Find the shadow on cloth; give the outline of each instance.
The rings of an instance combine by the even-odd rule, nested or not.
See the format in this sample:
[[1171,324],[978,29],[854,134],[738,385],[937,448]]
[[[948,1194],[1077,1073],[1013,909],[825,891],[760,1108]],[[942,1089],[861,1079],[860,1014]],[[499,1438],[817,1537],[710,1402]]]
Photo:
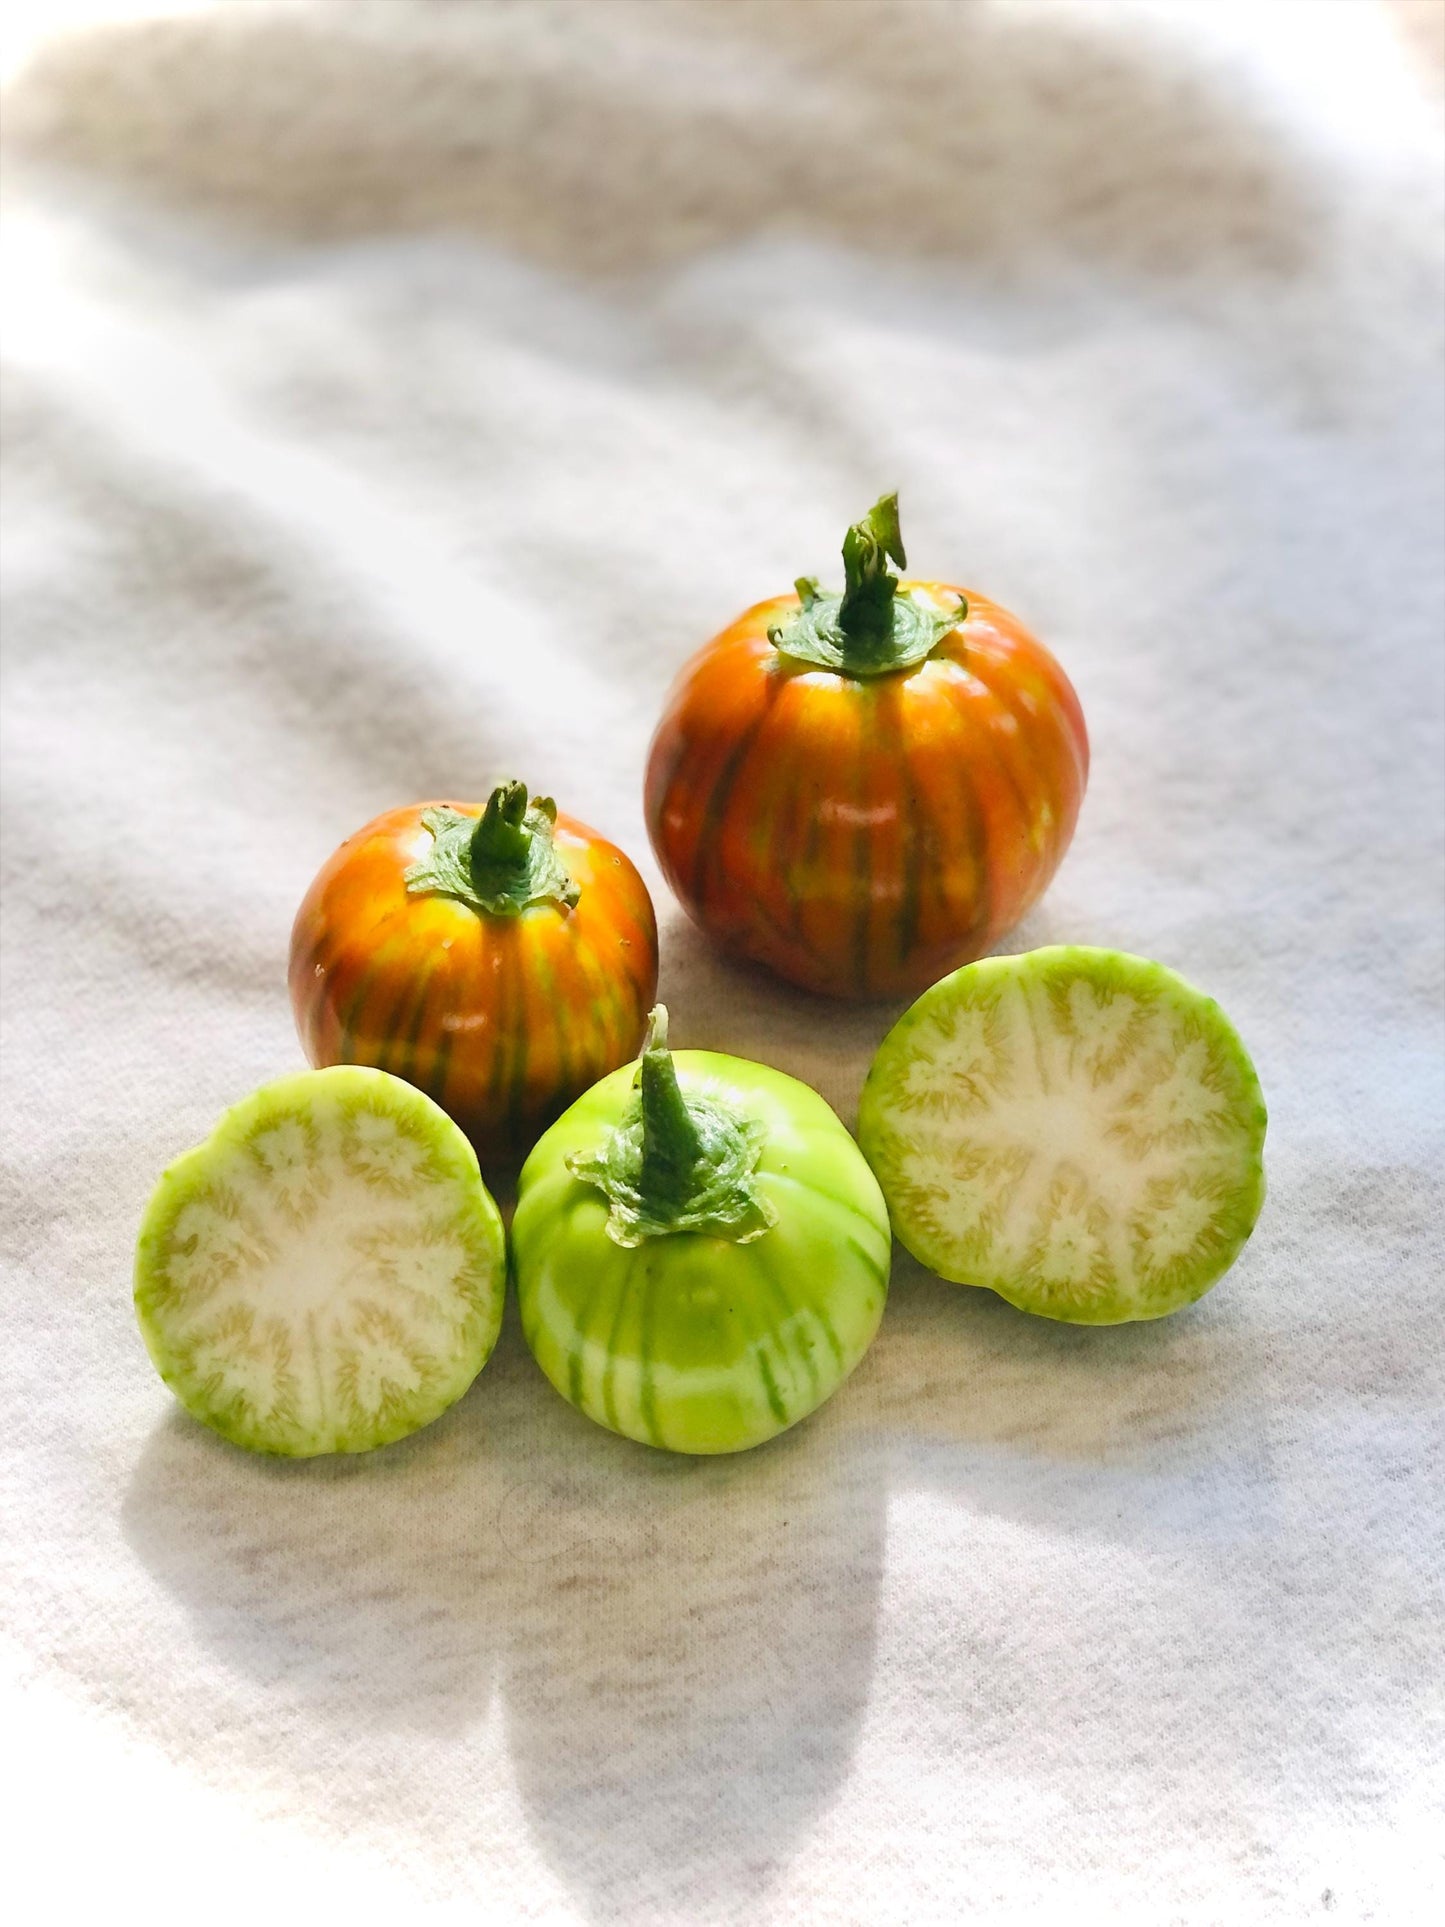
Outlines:
[[1285,166],[1276,130],[1233,85],[1141,23],[1126,36],[1053,11],[1034,17],[976,4],[907,7],[894,0],[859,0],[827,10],[736,0],[726,8],[662,4],[415,10],[399,25],[396,9],[251,9],[98,29],[48,45],[14,84],[7,120],[16,150],[123,181],[278,234],[313,241],[436,227],[465,228],[567,272],[639,272],[769,231],[810,230],[886,257],[988,259],[1000,269],[1025,265],[1042,239],[1088,262],[1161,277],[1290,271],[1308,244],[1312,207],[1307,179]]
[[[1222,1288],[1225,1295],[1162,1320],[1100,1328],[1070,1325],[1021,1313],[994,1293],[937,1279],[895,1243],[888,1322],[876,1348],[875,1412],[889,1428],[908,1430],[930,1455],[941,1487],[967,1496],[980,1459],[1013,1455],[1021,1468],[1020,1491],[1040,1489],[1040,1469],[1048,1464],[1194,1470],[1217,1444],[1219,1413],[1247,1393],[1261,1367],[1229,1311],[1229,1292],[1247,1290],[1247,1255]],[[1056,1529],[1072,1530],[1074,1519],[1049,1516],[1046,1504],[1039,1515]]]
[[[369,1732],[420,1727],[454,1733],[465,1730],[485,1713],[491,1691],[499,1631],[493,1605],[504,1555],[494,1530],[478,1529],[485,1512],[486,1470],[497,1450],[498,1413],[475,1395],[411,1440],[368,1457],[288,1461],[242,1455],[177,1409],[155,1430],[137,1465],[122,1512],[125,1538],[156,1580],[183,1605],[200,1642],[230,1671],[266,1690],[280,1730],[305,1750],[301,1719],[307,1716],[361,1744]],[[272,1767],[305,1765],[287,1746],[277,1746]]]
[[[177,1411],[154,1432],[138,1463],[123,1510],[126,1539],[222,1669],[194,1682],[196,1744],[254,1751],[250,1769],[302,1783],[309,1804],[342,1829],[369,1785],[391,1828],[445,1843],[460,1860],[485,1859],[480,1802],[458,1746],[484,1722],[495,1687],[502,1691],[514,1768],[540,1849],[600,1917],[636,1918],[645,1906],[747,1908],[777,1876],[845,1779],[872,1679],[887,1499],[879,1455],[840,1452],[841,1407],[744,1459],[678,1460],[601,1432],[541,1381],[510,1313],[498,1349],[473,1394],[414,1440],[363,1459],[285,1463],[243,1457]],[[426,1735],[448,1742],[448,1771],[410,1776],[393,1762]],[[261,1721],[237,1720],[229,1674],[265,1691]],[[350,1770],[326,1773],[340,1743]]]
[[876,1451],[841,1450],[846,1418],[840,1407],[744,1458],[683,1461],[604,1436],[554,1399],[555,1418],[511,1497],[510,1531],[534,1578],[508,1655],[507,1712],[512,1759],[538,1844],[599,1918],[747,1917],[843,1786],[872,1684],[886,1509],[885,1467]]

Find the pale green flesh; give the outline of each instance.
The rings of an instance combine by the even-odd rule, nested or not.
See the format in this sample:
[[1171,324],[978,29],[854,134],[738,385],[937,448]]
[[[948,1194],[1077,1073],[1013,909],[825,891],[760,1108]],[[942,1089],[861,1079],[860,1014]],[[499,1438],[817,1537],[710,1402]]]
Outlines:
[[988,1287],[1024,1310],[1067,1321],[1104,1324],[1163,1316],[1198,1298],[1224,1273],[1249,1235],[1263,1202],[1264,1103],[1249,1056],[1220,1007],[1161,965],[1109,951],[1060,946],[966,966],[927,991],[888,1034],[875,1059],[860,1104],[859,1139],[882,1185],[898,1237],[918,1259],[948,1279]]
[[338,1067],[277,1080],[231,1109],[208,1140],[165,1172],[147,1208],[136,1253],[135,1300],[140,1329],[159,1372],[194,1417],[248,1449],[292,1456],[364,1451],[405,1436],[431,1421],[463,1394],[489,1356],[500,1326],[505,1280],[503,1227],[465,1137],[437,1106],[409,1085],[378,1070]]
[[553,1386],[595,1422],[643,1443],[694,1454],[733,1452],[759,1444],[810,1414],[834,1392],[868,1349],[884,1310],[890,1253],[886,1206],[857,1147],[823,1100],[793,1079],[755,1064],[710,1053],[679,1051],[673,1058],[684,1093],[702,1087],[764,1118],[767,1128],[757,1181],[777,1215],[771,1228],[747,1244],[693,1231],[653,1237],[634,1247],[619,1246],[607,1233],[608,1202],[567,1170],[568,1154],[589,1149],[626,1113],[634,1075],[630,1066],[601,1081],[545,1135],[523,1169],[513,1227],[513,1256],[524,1336]]

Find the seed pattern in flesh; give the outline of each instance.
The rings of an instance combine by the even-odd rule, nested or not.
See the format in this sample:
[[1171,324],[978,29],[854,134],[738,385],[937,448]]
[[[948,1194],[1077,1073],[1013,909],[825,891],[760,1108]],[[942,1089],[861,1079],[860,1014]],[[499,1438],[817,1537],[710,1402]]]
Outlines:
[[178,1209],[153,1299],[175,1367],[225,1429],[278,1439],[380,1433],[407,1426],[409,1412],[436,1403],[465,1348],[465,1327],[483,1312],[490,1281],[490,1254],[469,1238],[464,1188],[428,1143],[384,1112],[360,1104],[320,1116],[299,1111],[273,1115],[213,1163],[206,1182]]
[[1122,1296],[1146,1303],[1172,1298],[1230,1243],[1229,1211],[1242,1169],[1234,1124],[1241,1092],[1239,1072],[1186,1006],[1071,975],[1041,982],[987,985],[973,1003],[929,1013],[910,1038],[911,1050],[889,1090],[889,1105],[899,1119],[891,1179],[903,1213],[961,1268],[975,1268],[980,1282],[1005,1282],[1026,1291],[1032,1303],[1082,1310]]

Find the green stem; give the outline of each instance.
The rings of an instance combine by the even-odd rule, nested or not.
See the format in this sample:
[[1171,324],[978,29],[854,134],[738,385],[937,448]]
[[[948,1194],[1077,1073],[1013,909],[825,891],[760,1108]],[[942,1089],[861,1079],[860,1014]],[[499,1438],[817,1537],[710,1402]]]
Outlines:
[[638,1093],[617,1124],[590,1149],[572,1154],[566,1161],[574,1177],[603,1191],[610,1205],[606,1233],[619,1245],[632,1248],[649,1238],[687,1232],[744,1243],[762,1236],[776,1220],[776,1209],[755,1180],[767,1133],[762,1118],[749,1113],[715,1078],[683,1095],[668,1046],[667,1011],[660,1004],[651,1012],[638,1070]]
[[694,1172],[704,1153],[704,1143],[681,1092],[667,1041],[667,1011],[661,1004],[652,1010],[640,1064],[640,1103],[642,1130],[642,1156],[637,1188],[645,1206],[680,1205],[694,1188]]
[[900,568],[907,567],[899,522],[897,493],[881,497],[865,518],[849,527],[842,548],[846,586],[836,614],[844,668],[867,671],[890,653],[894,635],[894,601],[900,582],[886,567],[890,557]]
[[548,796],[529,799],[526,785],[514,780],[501,783],[491,793],[480,818],[446,804],[423,811],[421,823],[432,835],[431,847],[404,874],[408,893],[445,895],[461,902],[489,917],[515,917],[534,905],[551,904],[563,912],[576,905],[580,893],[553,843],[557,808]]
[[862,520],[849,527],[843,546],[845,588],[841,595],[825,592],[814,578],[799,578],[796,585],[801,606],[791,617],[770,627],[768,637],[784,658],[858,679],[901,672],[918,665],[967,618],[967,601],[959,593],[957,608],[943,614],[911,592],[899,593],[900,581],[888,568],[889,560],[906,567],[896,493],[882,497]]
[[493,790],[471,836],[469,846],[469,862],[479,895],[484,896],[506,890],[507,885],[526,872],[532,836],[524,825],[528,796],[526,784],[510,779]]

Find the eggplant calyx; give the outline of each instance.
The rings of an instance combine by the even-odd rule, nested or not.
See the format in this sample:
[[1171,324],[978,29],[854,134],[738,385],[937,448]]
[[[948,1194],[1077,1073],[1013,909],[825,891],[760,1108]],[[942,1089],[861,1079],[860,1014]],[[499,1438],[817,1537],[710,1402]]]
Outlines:
[[433,838],[431,849],[405,872],[404,882],[409,894],[440,894],[461,901],[485,916],[514,917],[532,905],[549,903],[570,911],[581,895],[553,843],[557,807],[550,797],[528,797],[527,785],[511,779],[494,788],[480,818],[443,804],[424,811],[421,821]]
[[862,520],[849,527],[842,548],[846,585],[841,595],[823,591],[815,578],[799,578],[795,585],[802,606],[796,614],[768,629],[769,640],[784,657],[860,679],[897,672],[921,663],[945,636],[963,624],[968,612],[966,597],[959,595],[957,608],[944,614],[928,607],[909,591],[900,592],[900,580],[887,569],[889,560],[906,567],[896,494],[882,497]]
[[717,1088],[681,1089],[668,1045],[666,1008],[658,1004],[652,1012],[638,1064],[635,1101],[598,1148],[569,1157],[568,1167],[575,1177],[600,1189],[610,1202],[607,1233],[619,1245],[632,1248],[653,1237],[692,1232],[746,1244],[765,1234],[776,1221],[776,1209],[757,1187],[756,1174],[766,1133],[762,1120],[746,1116]]

